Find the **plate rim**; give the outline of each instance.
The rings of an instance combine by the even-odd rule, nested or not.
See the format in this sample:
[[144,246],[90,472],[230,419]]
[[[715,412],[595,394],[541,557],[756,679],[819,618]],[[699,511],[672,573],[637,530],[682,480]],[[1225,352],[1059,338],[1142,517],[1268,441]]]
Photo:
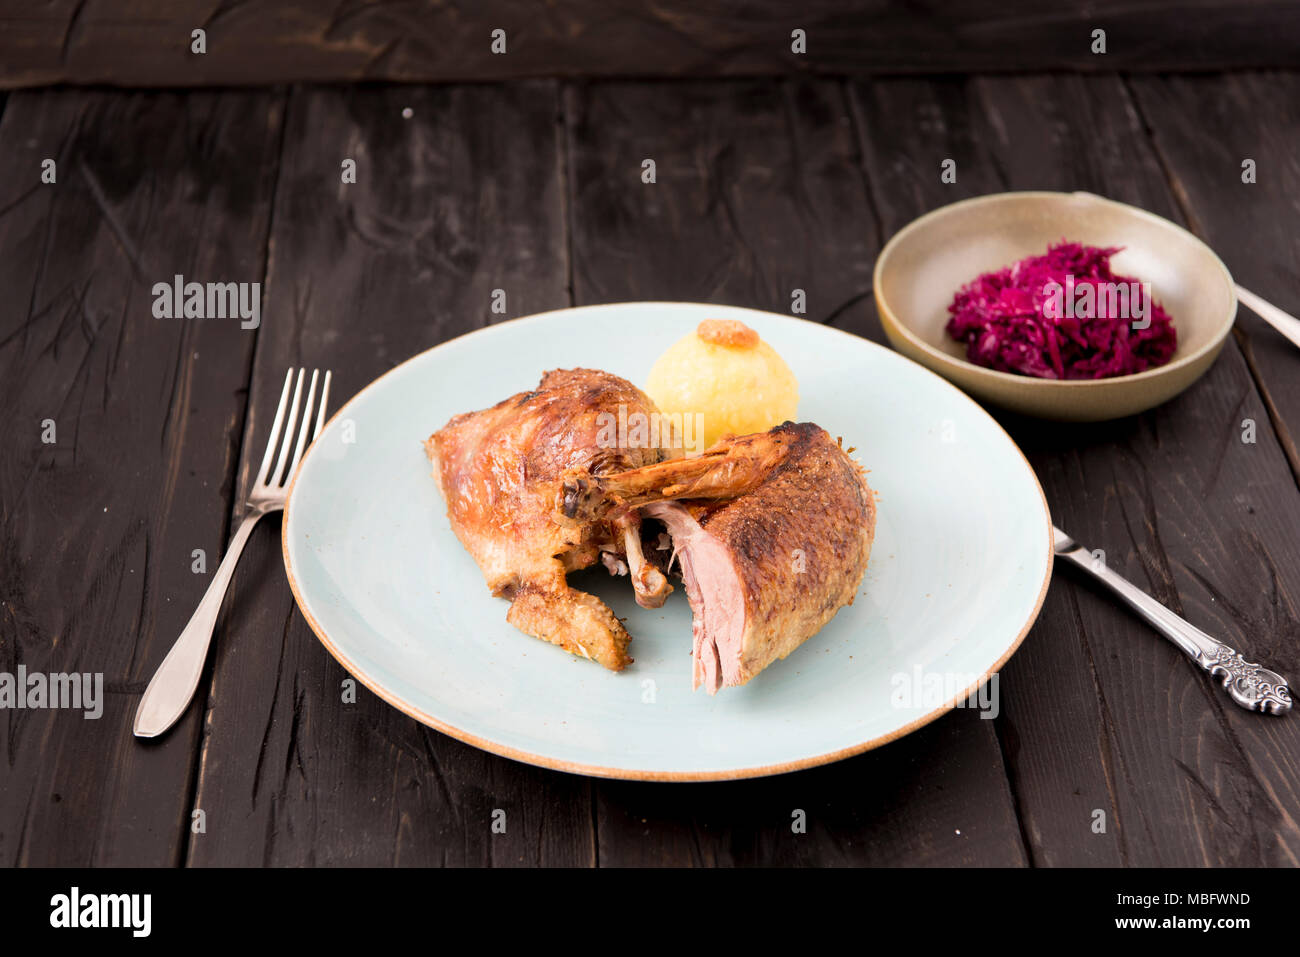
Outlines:
[[[1174,221],[1137,206],[1084,190],[1009,190],[970,197],[945,204],[916,217],[894,233],[881,249],[873,268],[872,278],[875,297],[883,322],[887,319],[903,339],[954,373],[964,372],[1039,392],[1099,390],[1116,384],[1145,382],[1190,366],[1222,348],[1234,325],[1239,308],[1235,281],[1223,260],[1204,240]],[[882,279],[888,258],[902,239],[928,222],[961,207],[995,203],[1016,199],[1074,198],[1122,208],[1126,212],[1181,233],[1203,248],[1217,264],[1226,282],[1231,302],[1225,318],[1210,340],[1195,351],[1158,366],[1135,373],[1092,379],[1047,379],[992,369],[942,351],[917,335],[908,323],[902,320],[883,292]]]
[[294,573],[289,547],[290,517],[297,481],[316,446],[315,438],[306,451],[288,486],[281,528],[281,555],[294,601],[307,624],[332,657],[371,692],[391,706],[427,726],[478,749],[530,765],[591,777],[662,782],[700,782],[748,779],[782,774],[838,762],[895,741],[941,717],[983,686],[1014,655],[1039,616],[1052,578],[1055,552],[1050,509],[1037,474],[1014,439],[984,407],[944,377],[900,353],[865,338],[835,327],[794,316],[728,304],[657,300],[630,300],[559,308],[499,322],[466,333],[416,353],[370,381],[329,417],[321,435],[354,403],[384,379],[430,353],[470,337],[516,323],[534,323],[556,315],[627,306],[681,306],[713,308],[750,312],[791,322],[806,322],[886,352],[929,375],[970,405],[1006,438],[1021,460],[1038,492],[1046,522],[1047,558],[1043,580],[1033,607],[1015,638],[998,660],[976,681],[942,705],[889,732],[834,751],[774,764],[716,770],[660,771],[587,764],[530,752],[476,735],[441,720],[393,694],[348,658],[335,644],[309,610]]

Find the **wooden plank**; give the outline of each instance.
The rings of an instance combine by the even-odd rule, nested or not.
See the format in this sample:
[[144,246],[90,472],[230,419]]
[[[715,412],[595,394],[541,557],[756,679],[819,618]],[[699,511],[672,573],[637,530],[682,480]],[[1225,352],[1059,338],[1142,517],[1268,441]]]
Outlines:
[[[955,4],[864,4],[835,0],[799,5],[712,0],[646,5],[635,0],[561,0],[523,7],[505,0],[482,0],[474,5],[350,3],[319,4],[298,0],[275,0],[254,4],[189,0],[144,5],[134,0],[60,0],[38,5],[12,0],[0,6],[0,85],[11,87],[63,83],[165,86],[260,84],[299,81],[476,81],[528,77],[669,77],[967,72],[1020,70],[1141,71],[1287,67],[1300,62],[1300,10],[1285,0],[1200,0],[1190,12],[1184,0],[1105,0],[1045,13],[1039,0],[988,0]],[[192,30],[206,30],[206,53],[192,53]],[[1106,30],[1105,54],[1093,53],[1093,30]],[[493,53],[493,30],[506,31],[506,52]],[[805,30],[806,53],[793,52],[792,31]]]
[[[600,866],[1022,866],[1027,860],[1007,794],[1005,771],[990,724],[971,711],[956,711],[900,741],[840,763],[765,779],[700,785],[654,785],[622,781],[603,781],[596,784]],[[795,812],[803,810],[806,833],[792,831]]]
[[[194,574],[192,550],[205,550],[209,575],[224,542],[234,449],[239,441],[254,335],[235,321],[154,318],[151,285],[180,273],[197,281],[260,282],[280,132],[281,98],[273,93],[162,95],[45,92],[10,96],[0,131],[0,379],[0,671],[103,673],[103,717],[87,721],[77,710],[0,711],[0,859],[11,865],[165,865],[182,859],[201,716],[194,710],[164,740],[142,745],[129,732],[139,693],[186,622],[207,585],[208,574]],[[54,158],[57,183],[41,184],[41,162]],[[54,421],[56,443],[41,443],[45,419]]]
[[[1025,833],[1037,864],[1222,865],[1294,864],[1300,851],[1300,770],[1295,762],[1300,725],[1241,711],[1175,650],[1103,594],[1062,569],[1026,645],[1004,670],[1002,735]],[[1300,520],[1300,499],[1241,352],[1231,345],[1205,377],[1181,397],[1143,416],[1098,425],[1072,426],[1001,417],[1037,469],[1057,522],[1090,547],[1105,549],[1108,564],[1204,629],[1295,677],[1300,671],[1294,608],[1300,591],[1300,552],[1291,532]],[[1008,188],[1088,189],[1179,219],[1178,207],[1124,85],[1117,79],[1062,76],[940,81],[888,81],[854,86],[873,195],[887,232],[920,213],[959,198]],[[1243,417],[1261,422],[1257,445],[1240,442]],[[957,184],[941,184],[938,165],[947,157],[957,160]],[[1094,809],[1107,812],[1107,833],[1091,831]],[[913,135],[893,135],[906,124]]]
[[[807,290],[809,317],[861,333],[875,330],[868,290],[879,234],[858,167],[846,99],[837,83],[756,81],[700,84],[611,83],[569,87],[566,94],[572,215],[574,292],[577,303],[629,299],[707,300],[789,313],[793,288]],[[946,717],[924,733],[836,766],[784,776],[708,787],[599,782],[595,786],[600,865],[703,863],[792,863],[1021,864],[1025,859],[993,724],[969,712]],[[793,810],[808,812],[808,833],[791,833]],[[656,183],[642,183],[642,160],[655,159]]]
[[[1201,79],[1185,77],[1133,78],[1130,83],[1190,227],[1213,247],[1242,285],[1292,314],[1300,317],[1300,241],[1294,225],[1300,218],[1300,158],[1295,147],[1300,123],[1300,76],[1289,73],[1251,74]],[[1244,306],[1237,317],[1238,338],[1296,476],[1300,482],[1300,354],[1297,347]],[[1256,183],[1243,183],[1243,162],[1249,158],[1256,163]]]
[[[286,367],[302,364],[335,370],[334,408],[378,375],[419,351],[489,322],[492,288],[507,288],[510,316],[566,305],[566,267],[557,136],[558,90],[552,83],[533,83],[508,87],[309,89],[292,94],[273,222],[265,324],[259,339],[238,486],[244,488],[258,462]],[[529,767],[478,751],[424,727],[360,688],[356,704],[341,703],[344,672],[317,641],[297,611],[282,572],[277,519],[258,530],[234,580],[231,610],[219,631],[196,806],[206,812],[209,832],[193,837],[187,861],[198,865],[586,864],[593,856],[589,786],[584,779]],[[341,162],[357,160],[357,183],[341,184]],[[507,834],[492,834],[492,811],[507,812]]]

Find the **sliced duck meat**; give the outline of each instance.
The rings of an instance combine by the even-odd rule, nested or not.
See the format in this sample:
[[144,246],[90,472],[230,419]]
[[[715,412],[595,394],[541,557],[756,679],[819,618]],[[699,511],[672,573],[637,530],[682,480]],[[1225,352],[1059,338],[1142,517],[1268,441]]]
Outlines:
[[586,522],[636,512],[664,523],[680,565],[693,616],[693,685],[714,693],[723,686],[743,685],[775,660],[785,657],[820,629],[845,605],[851,604],[865,574],[875,530],[876,504],[861,467],[820,426],[786,423],[768,432],[725,440],[701,455],[604,475],[577,470],[566,472],[557,498],[556,523]]

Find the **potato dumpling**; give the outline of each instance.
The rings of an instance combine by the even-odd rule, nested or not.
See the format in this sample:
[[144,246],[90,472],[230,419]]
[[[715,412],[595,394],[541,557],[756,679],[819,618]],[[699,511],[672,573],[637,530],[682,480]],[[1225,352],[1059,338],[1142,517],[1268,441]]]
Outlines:
[[674,344],[657,360],[646,382],[646,391],[666,417],[682,416],[685,449],[689,453],[699,453],[727,434],[743,435],[767,430],[796,416],[798,403],[798,383],[785,361],[752,329],[737,320],[705,320],[691,333]]

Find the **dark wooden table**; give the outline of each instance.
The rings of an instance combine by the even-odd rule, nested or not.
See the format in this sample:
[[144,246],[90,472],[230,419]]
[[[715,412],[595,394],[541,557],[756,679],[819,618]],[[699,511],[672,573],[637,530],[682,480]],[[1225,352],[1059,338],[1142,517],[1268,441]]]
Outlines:
[[[1002,713],[992,722],[958,710],[897,743],[835,765],[763,780],[699,786],[589,780],[495,758],[419,725],[368,693],[341,707],[342,672],[299,616],[282,573],[276,520],[259,527],[234,581],[197,702],[168,737],[143,745],[129,734],[135,702],[205,589],[256,461],[286,366],[333,367],[336,404],[408,356],[492,321],[574,304],[636,299],[702,300],[788,312],[793,288],[807,290],[809,316],[880,342],[870,272],[881,242],[916,215],[959,198],[1018,188],[1089,189],[1182,222],[1213,246],[1242,283],[1294,313],[1300,307],[1300,74],[1239,72],[1195,77],[1055,74],[873,80],[549,81],[443,86],[302,87],[181,93],[67,89],[9,93],[0,130],[0,671],[104,671],[108,703],[97,722],[70,711],[0,711],[0,863],[81,865],[524,864],[1295,865],[1300,857],[1300,718],[1245,714],[1191,664],[1106,595],[1062,567],[1032,633],[1001,675]],[[1002,417],[1037,469],[1056,519],[1138,585],[1205,629],[1300,679],[1300,353],[1244,309],[1234,337],[1205,379],[1160,410],[1109,424],[1070,427]],[[179,274],[199,280],[264,282],[263,324],[153,318],[151,286]],[[508,834],[492,834],[492,809],[509,811]],[[507,290],[508,315],[491,312],[492,290]],[[791,833],[792,809],[807,811],[807,834]],[[44,158],[56,159],[57,183],[40,182]],[[940,182],[942,160],[956,160],[957,183]],[[356,160],[357,183],[341,184],[341,163]],[[644,158],[656,160],[657,183],[641,183]],[[1257,183],[1242,183],[1242,160],[1256,160]],[[208,575],[192,572],[194,549],[206,551]],[[45,419],[57,425],[56,443],[41,442]]]

